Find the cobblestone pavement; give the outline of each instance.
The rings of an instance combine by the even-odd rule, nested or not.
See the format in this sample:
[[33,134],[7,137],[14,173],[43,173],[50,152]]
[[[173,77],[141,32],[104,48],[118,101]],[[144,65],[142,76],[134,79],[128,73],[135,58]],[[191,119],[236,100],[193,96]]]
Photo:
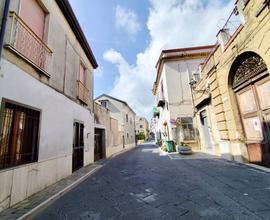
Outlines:
[[34,219],[128,219],[198,219],[270,219],[270,174],[244,165],[216,158],[182,159],[161,155],[155,145],[144,145],[112,159],[103,167],[41,212],[36,215]]

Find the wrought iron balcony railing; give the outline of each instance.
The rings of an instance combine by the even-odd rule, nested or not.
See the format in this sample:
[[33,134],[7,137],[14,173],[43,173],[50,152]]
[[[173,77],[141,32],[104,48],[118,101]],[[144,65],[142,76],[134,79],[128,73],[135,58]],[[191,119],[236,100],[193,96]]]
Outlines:
[[90,100],[90,93],[88,88],[80,81],[78,81],[78,99],[85,103],[86,104],[88,104]]
[[227,20],[224,25],[220,30],[217,35],[219,43],[221,43],[223,50],[228,47],[228,46],[230,43],[237,35],[243,26],[242,23],[241,19],[238,12],[237,7],[234,8],[234,9]]
[[37,68],[41,70],[48,75],[48,61],[52,54],[52,52],[50,49],[33,31],[15,12],[10,12],[10,32],[7,43],[7,46],[30,63]]

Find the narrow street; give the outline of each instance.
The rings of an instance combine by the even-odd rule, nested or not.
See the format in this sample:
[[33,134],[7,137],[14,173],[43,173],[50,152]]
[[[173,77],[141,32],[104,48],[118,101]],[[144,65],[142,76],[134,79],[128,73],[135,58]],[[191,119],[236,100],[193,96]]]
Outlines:
[[166,155],[161,156],[156,145],[149,144],[140,146],[119,156],[112,159],[102,168],[83,182],[36,215],[34,219],[139,219],[242,219],[270,219],[270,174],[245,165],[218,159],[184,159],[176,158],[172,159]]

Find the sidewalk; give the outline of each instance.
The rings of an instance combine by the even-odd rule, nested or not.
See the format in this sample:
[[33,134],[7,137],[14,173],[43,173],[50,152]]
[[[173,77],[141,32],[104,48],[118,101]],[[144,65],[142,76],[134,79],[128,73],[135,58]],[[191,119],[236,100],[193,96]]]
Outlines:
[[84,180],[89,176],[98,170],[105,165],[113,158],[135,148],[135,147],[124,149],[121,151],[112,155],[106,159],[103,159],[84,167],[73,173],[69,176],[48,187],[11,207],[1,212],[0,213],[0,220],[11,220],[16,219],[20,220],[29,217],[42,207],[47,205],[54,201],[62,195],[70,190]]
[[61,195],[65,193],[71,189],[90,175],[99,169],[104,165],[103,160],[101,163],[97,163],[89,165],[80,169],[69,176],[48,187],[41,191],[20,202],[14,206],[1,212],[0,213],[0,219],[3,220],[22,219],[30,214],[39,208],[47,203],[52,201],[56,199]]

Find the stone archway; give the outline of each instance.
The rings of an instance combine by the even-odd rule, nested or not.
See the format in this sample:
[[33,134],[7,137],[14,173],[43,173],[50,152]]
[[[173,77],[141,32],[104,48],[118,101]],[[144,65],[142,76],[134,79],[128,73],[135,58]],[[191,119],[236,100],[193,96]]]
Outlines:
[[266,64],[262,58],[257,54],[253,52],[245,52],[236,58],[231,68],[230,72],[229,85],[232,89],[234,94],[242,126],[248,153],[250,163],[251,162],[267,166],[270,166],[270,92],[270,79]]

